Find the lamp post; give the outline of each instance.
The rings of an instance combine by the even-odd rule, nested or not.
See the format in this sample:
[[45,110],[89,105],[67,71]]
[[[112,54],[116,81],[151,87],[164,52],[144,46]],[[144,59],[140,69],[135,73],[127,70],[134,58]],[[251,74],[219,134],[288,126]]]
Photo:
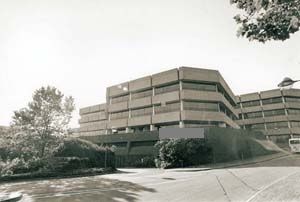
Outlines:
[[107,167],[107,147],[105,147],[105,170]]
[[281,81],[278,85],[278,87],[284,88],[283,87],[291,86],[295,83],[299,81],[300,81],[300,80],[292,80],[291,78],[287,77],[285,77],[282,82]]

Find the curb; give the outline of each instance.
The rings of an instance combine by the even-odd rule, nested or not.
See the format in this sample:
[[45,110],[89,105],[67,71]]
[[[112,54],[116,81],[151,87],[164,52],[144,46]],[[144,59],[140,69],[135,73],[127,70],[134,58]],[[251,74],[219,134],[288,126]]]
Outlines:
[[[263,159],[259,160],[241,162],[233,164],[229,164],[220,166],[202,168],[200,167],[193,167],[191,168],[196,170],[190,170],[195,172],[202,171],[207,171],[217,169],[228,168],[241,166],[246,165],[250,165],[265,162],[270,161],[276,159],[278,159],[284,157],[292,155],[288,153],[281,153],[281,155],[276,155],[275,157],[275,154],[271,156],[270,157],[270,158]],[[175,172],[182,172],[186,171],[189,172],[180,168],[179,168],[172,170]]]
[[21,193],[17,192],[12,192],[12,193],[2,196],[3,198],[0,197],[0,202],[16,202],[21,200],[23,196]]

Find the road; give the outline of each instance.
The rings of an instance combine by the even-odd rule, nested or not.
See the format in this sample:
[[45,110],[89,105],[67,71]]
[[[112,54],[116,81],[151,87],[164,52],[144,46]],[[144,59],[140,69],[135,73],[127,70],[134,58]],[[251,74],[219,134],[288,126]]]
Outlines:
[[16,191],[20,191],[25,194],[23,202],[37,201],[42,202],[46,202],[53,201],[58,202],[62,201],[66,202],[85,201],[117,202],[122,201],[179,201],[243,201],[247,202],[264,201],[300,201],[300,155],[292,155],[260,163],[231,168],[227,168],[202,171],[198,169],[173,169],[169,170],[153,169],[122,169],[120,173],[99,176],[75,178],[46,180],[14,183],[8,183],[0,185],[0,192]]

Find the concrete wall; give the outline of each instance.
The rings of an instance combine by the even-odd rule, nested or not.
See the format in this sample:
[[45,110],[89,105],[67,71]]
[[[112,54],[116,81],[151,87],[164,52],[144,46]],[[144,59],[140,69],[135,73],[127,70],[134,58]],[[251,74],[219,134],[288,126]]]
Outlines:
[[[206,144],[210,146],[213,150],[213,161],[216,162],[230,161],[244,158],[248,158],[260,155],[262,155],[274,152],[265,148],[256,141],[254,140],[265,140],[265,136],[259,132],[238,129],[218,128],[205,128],[204,133]],[[121,134],[98,136],[85,136],[80,138],[88,140],[100,145],[121,145],[116,147],[116,154],[118,158],[123,159],[122,163],[120,163],[118,167],[129,166],[130,161],[134,160],[135,161],[146,156],[154,158],[158,155],[158,151],[153,146],[159,139],[159,134],[157,130],[152,132],[131,133]],[[136,143],[146,143],[149,142],[150,146]],[[183,133],[181,137],[185,137]]]

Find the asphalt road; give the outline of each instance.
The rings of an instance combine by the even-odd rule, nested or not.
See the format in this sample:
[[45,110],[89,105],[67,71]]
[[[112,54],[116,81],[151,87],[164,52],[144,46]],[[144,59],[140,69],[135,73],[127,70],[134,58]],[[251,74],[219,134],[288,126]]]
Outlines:
[[66,202],[85,201],[117,202],[122,201],[181,201],[243,201],[300,201],[300,155],[292,155],[265,162],[232,168],[228,168],[202,171],[198,169],[174,169],[170,170],[150,169],[122,169],[123,173],[112,174],[101,176],[36,181],[17,183],[0,184],[0,192],[19,191],[25,194],[22,202],[37,201],[45,202],[52,201],[58,202],[62,201]]

